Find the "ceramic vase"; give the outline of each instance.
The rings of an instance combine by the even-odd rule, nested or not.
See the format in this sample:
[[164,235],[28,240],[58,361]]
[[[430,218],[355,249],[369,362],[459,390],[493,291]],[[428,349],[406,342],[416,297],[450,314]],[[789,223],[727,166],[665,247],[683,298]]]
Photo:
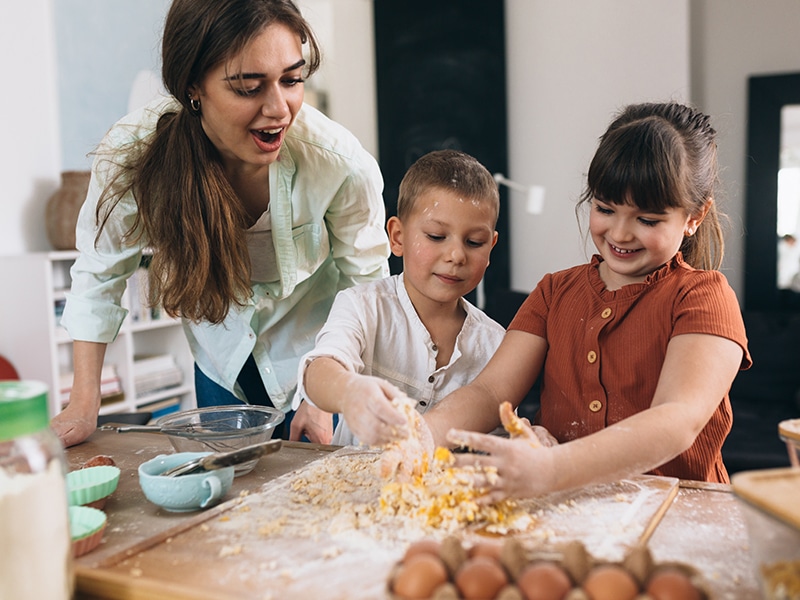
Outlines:
[[46,211],[46,227],[48,239],[54,248],[58,250],[66,250],[75,249],[76,241],[75,230],[79,212],[87,194],[91,171],[66,171],[61,174],[61,185],[48,200]]

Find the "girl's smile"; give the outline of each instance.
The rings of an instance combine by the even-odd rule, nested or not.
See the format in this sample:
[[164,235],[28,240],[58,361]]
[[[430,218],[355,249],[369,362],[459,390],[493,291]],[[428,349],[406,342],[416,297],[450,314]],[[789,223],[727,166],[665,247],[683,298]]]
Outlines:
[[600,275],[609,290],[614,290],[629,284],[642,282],[650,274],[669,261],[679,251],[685,235],[690,235],[703,219],[690,217],[683,209],[668,208],[661,212],[651,212],[645,211],[632,204],[612,204],[594,198],[591,202],[591,208],[589,228],[592,239],[604,261],[600,266]]

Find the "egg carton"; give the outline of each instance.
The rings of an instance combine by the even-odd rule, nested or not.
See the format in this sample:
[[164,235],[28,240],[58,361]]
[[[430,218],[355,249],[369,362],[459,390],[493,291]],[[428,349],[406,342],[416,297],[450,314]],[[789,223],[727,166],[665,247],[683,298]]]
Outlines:
[[502,543],[479,542],[467,548],[458,537],[450,536],[441,541],[430,539],[421,540],[411,544],[402,559],[393,566],[387,582],[389,597],[393,600],[663,600],[678,598],[689,600],[709,600],[710,596],[699,573],[688,565],[673,562],[655,563],[646,545],[632,548],[621,562],[601,561],[591,556],[581,541],[573,541],[557,547],[528,551],[516,538],[507,538]]

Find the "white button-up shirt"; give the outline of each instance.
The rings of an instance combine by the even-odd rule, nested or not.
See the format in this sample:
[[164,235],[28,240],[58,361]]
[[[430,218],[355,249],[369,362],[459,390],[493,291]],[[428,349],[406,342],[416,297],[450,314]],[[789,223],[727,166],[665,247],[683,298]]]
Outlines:
[[[302,358],[298,376],[299,388],[294,403],[306,398],[302,383],[305,369],[315,357],[332,357],[353,372],[379,377],[390,382],[411,398],[417,400],[417,408],[422,414],[449,393],[471,382],[484,367],[499,345],[505,333],[504,328],[466,300],[461,301],[467,315],[457,339],[449,364],[436,369],[437,350],[428,331],[420,319],[409,297],[401,274],[382,280],[353,287],[338,293],[326,323],[318,335],[314,349]],[[333,443],[345,445],[358,443],[343,418],[336,428]]]
[[[389,245],[385,230],[385,210],[382,197],[383,180],[376,162],[349,131],[305,104],[286,135],[277,161],[270,165],[270,236],[278,280],[251,284],[253,295],[244,306],[233,306],[221,324],[183,322],[184,329],[197,365],[211,379],[244,400],[236,380],[249,354],[253,354],[269,397],[276,406],[288,411],[295,391],[299,357],[313,348],[315,336],[322,326],[337,291],[359,283],[388,276]],[[136,203],[130,192],[119,201],[95,246],[97,201],[111,174],[101,161],[105,153],[149,135],[163,111],[178,108],[174,99],[161,99],[123,118],[105,137],[94,166],[88,196],[80,214],[76,237],[80,254],[71,271],[72,285],[61,321],[73,339],[106,343],[113,342],[128,311],[119,305],[129,276],[135,271],[148,240],[144,236],[136,246],[122,245],[121,238],[136,217]]]

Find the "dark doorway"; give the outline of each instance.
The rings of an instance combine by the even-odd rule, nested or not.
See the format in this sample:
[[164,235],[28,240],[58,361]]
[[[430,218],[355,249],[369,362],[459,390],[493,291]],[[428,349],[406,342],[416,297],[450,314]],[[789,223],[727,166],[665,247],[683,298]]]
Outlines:
[[[384,195],[388,216],[395,215],[399,183],[409,166],[425,153],[440,149],[457,149],[473,155],[491,171],[507,174],[507,138],[504,11],[502,0],[376,0],[374,5],[377,83],[379,161],[385,181]],[[484,279],[484,288],[488,300],[495,291],[508,289],[510,282],[507,191],[501,187],[501,210],[497,227],[499,239]],[[393,274],[402,271],[401,261],[392,257],[390,265]],[[475,302],[474,292],[469,299]]]

